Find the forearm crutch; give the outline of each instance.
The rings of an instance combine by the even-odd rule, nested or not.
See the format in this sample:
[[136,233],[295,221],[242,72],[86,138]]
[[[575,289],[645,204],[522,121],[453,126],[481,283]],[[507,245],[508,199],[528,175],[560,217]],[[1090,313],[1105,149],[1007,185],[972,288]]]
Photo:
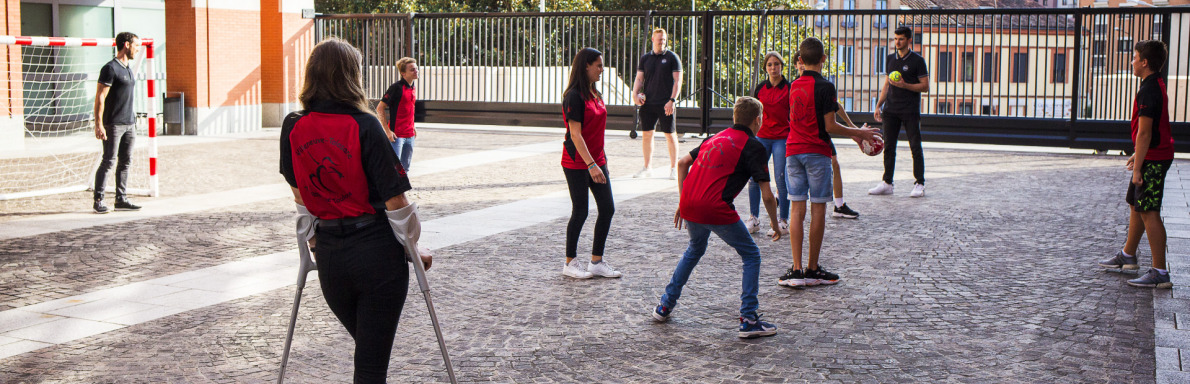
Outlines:
[[277,383],[282,384],[288,359],[302,293],[305,285],[308,273],[317,269],[316,264],[312,258],[308,242],[314,235],[314,228],[316,224],[316,218],[304,207],[298,204],[297,211],[296,230],[300,263],[296,291],[286,338],[284,344],[284,349]]
[[428,281],[425,275],[425,269],[417,248],[417,241],[420,236],[420,222],[417,217],[417,207],[415,202],[408,206],[394,211],[386,211],[387,216],[397,238],[404,247],[407,256],[407,260],[413,264],[415,274],[420,288],[426,301],[428,313],[431,319],[440,349],[448,374],[451,384],[457,383],[453,369],[432,301]]

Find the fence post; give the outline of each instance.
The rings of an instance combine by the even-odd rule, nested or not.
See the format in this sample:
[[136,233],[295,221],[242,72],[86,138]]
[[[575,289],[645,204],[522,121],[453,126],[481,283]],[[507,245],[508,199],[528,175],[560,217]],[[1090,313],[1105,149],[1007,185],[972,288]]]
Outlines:
[[414,44],[416,40],[414,36],[414,18],[416,17],[416,13],[409,13],[404,16],[405,24],[405,45],[404,49],[405,57],[414,57]]
[[[768,9],[761,11],[760,17],[759,30],[757,40],[757,52],[753,67],[753,75],[752,84],[759,84],[759,73],[763,73],[767,74],[764,61],[762,62],[765,52],[764,41],[766,34],[767,15]],[[758,67],[762,69],[759,71],[755,70]]]
[[702,84],[700,101],[701,115],[700,122],[703,136],[709,136],[710,117],[710,113],[713,103],[710,86],[711,82],[713,63],[712,57],[713,53],[713,19],[710,11],[704,11],[703,15],[702,32],[700,38],[702,39],[701,66]]
[[1083,45],[1083,14],[1075,13],[1075,27],[1073,65],[1072,87],[1070,87],[1071,105],[1071,110],[1069,122],[1068,147],[1074,147],[1077,137],[1080,108],[1079,97],[1085,92],[1080,92],[1082,67]]

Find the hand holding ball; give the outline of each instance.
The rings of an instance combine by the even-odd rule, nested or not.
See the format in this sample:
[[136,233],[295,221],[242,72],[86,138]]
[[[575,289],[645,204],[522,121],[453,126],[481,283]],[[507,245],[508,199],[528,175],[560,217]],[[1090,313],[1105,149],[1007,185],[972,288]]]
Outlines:
[[859,145],[860,150],[865,154],[869,156],[875,156],[880,154],[884,148],[884,144],[883,139],[877,136],[872,140],[863,140]]
[[889,80],[893,82],[898,82],[902,81],[902,74],[898,71],[894,71],[888,75]]

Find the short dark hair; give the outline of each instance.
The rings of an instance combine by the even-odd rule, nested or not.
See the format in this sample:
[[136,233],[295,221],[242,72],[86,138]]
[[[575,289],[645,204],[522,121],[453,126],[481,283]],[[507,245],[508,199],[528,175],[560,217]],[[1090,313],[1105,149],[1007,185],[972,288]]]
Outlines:
[[809,65],[816,65],[822,63],[825,58],[824,45],[822,41],[815,37],[808,37],[799,44],[798,55],[804,64]]
[[138,37],[137,35],[131,32],[122,32],[117,35],[115,41],[116,48],[118,51],[123,49],[126,42],[130,42]]
[[1166,63],[1167,57],[1167,50],[1166,46],[1163,42],[1155,40],[1145,40],[1139,42],[1134,45],[1134,49],[1138,54],[1140,59],[1146,60],[1148,68],[1155,72],[1160,72]]
[[895,35],[900,35],[904,36],[908,39],[913,39],[913,31],[911,27],[905,26],[900,26],[894,30]]

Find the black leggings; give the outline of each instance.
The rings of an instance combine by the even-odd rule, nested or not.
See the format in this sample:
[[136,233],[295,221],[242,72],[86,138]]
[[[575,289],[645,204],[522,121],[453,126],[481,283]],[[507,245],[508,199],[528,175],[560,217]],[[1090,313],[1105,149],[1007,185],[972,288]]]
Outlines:
[[908,117],[886,112],[883,116],[883,139],[885,143],[884,153],[884,169],[883,180],[889,184],[893,184],[897,142],[903,125],[905,130],[912,154],[913,173],[916,183],[925,185],[924,172],[924,158],[922,146],[919,117]]
[[390,356],[399,319],[407,295],[409,272],[404,250],[393,234],[387,220],[379,220],[363,228],[345,231],[319,229],[317,233],[317,271],[324,298],[332,311],[356,342],[354,383],[385,383]]
[[609,182],[603,184],[595,183],[586,169],[563,169],[568,186],[572,203],[572,213],[567,229],[565,254],[568,259],[576,257],[577,242],[589,210],[587,194],[588,188],[594,197],[597,205],[598,213],[596,221],[594,238],[591,255],[603,257],[606,240],[615,208],[611,189],[609,172],[606,166],[599,167]]

